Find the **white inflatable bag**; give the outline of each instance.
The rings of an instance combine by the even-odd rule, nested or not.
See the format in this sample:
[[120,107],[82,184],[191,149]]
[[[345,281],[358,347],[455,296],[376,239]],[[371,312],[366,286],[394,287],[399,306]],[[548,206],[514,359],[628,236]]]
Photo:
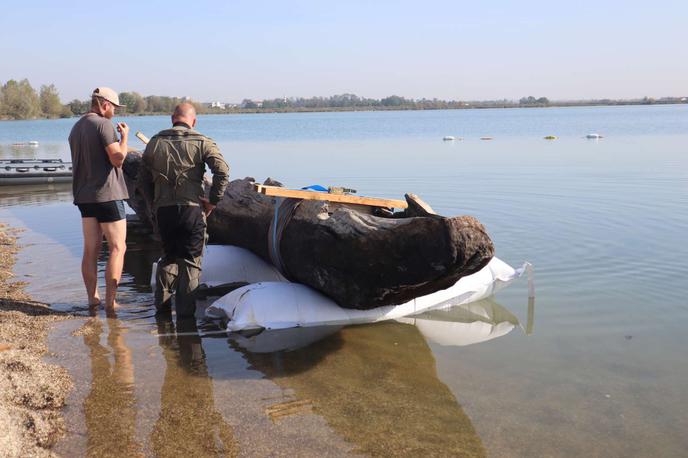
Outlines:
[[339,306],[332,300],[309,287],[296,283],[274,282],[263,282],[247,285],[231,292],[217,300],[206,309],[206,315],[211,318],[218,318],[226,320],[228,330],[235,331],[250,329],[284,329],[294,327],[305,327],[369,323],[414,315],[430,310],[469,303],[488,297],[530,269],[530,265],[526,262],[521,268],[516,270],[497,258],[493,258],[488,265],[476,273],[461,279],[450,288],[417,298],[404,304],[379,307],[367,310],[346,309]]
[[[254,283],[264,281],[287,281],[276,268],[248,250],[240,247],[229,245],[208,245],[202,259],[202,268],[200,282],[208,286],[213,287],[230,283]],[[151,288],[155,290],[155,284],[157,265],[157,261],[153,266],[151,277]]]

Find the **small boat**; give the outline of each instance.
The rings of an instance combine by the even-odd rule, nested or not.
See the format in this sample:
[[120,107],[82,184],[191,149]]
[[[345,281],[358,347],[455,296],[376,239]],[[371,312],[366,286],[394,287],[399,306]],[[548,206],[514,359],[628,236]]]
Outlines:
[[60,159],[0,159],[0,185],[27,185],[72,182],[72,164],[68,162],[64,162]]
[[588,139],[599,139],[603,138],[603,136],[597,133],[590,133],[586,135],[587,140]]
[[453,136],[444,136],[443,139],[443,141],[454,141],[455,139],[455,137]]
[[480,137],[480,140],[493,140],[493,137],[487,136],[482,136],[484,137]]
[[545,140],[555,140],[559,137],[553,135],[549,135],[544,137]]

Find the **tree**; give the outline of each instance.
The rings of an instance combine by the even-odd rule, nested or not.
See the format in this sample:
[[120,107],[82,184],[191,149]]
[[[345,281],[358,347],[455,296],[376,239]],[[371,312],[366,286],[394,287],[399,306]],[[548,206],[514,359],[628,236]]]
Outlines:
[[404,105],[410,103],[410,101],[408,101],[402,97],[394,95],[381,99],[380,103],[384,106],[399,106]]
[[75,99],[70,102],[67,105],[72,113],[75,115],[80,115],[85,113],[90,110],[90,101],[82,101]]
[[12,119],[29,119],[39,117],[41,110],[39,98],[27,79],[24,79],[19,82],[10,79],[0,90],[0,116],[8,117]]
[[161,97],[157,96],[151,96],[146,96],[145,100],[149,111],[154,112],[158,112],[163,111],[163,106],[162,104]]
[[44,115],[50,118],[60,117],[62,110],[62,104],[60,100],[58,92],[55,86],[51,84],[50,86],[45,85],[41,86],[40,95],[39,95],[41,110]]
[[148,96],[144,98],[147,105],[147,111],[151,112],[160,113],[165,113],[170,114],[174,110],[175,106],[183,101],[180,97],[155,96]]
[[63,118],[68,118],[74,116],[74,113],[71,111],[70,106],[68,103],[67,105],[63,105],[61,110],[60,117]]
[[147,105],[146,101],[141,95],[136,92],[123,92],[119,94],[120,103],[126,105],[127,112],[132,113],[141,113],[146,111]]
[[536,98],[532,96],[527,97],[520,98],[519,105],[525,106],[546,106],[550,104],[549,100],[545,97]]
[[536,98],[532,96],[527,96],[529,97],[524,97],[520,99],[519,104],[522,105],[534,105],[537,101],[537,99]]

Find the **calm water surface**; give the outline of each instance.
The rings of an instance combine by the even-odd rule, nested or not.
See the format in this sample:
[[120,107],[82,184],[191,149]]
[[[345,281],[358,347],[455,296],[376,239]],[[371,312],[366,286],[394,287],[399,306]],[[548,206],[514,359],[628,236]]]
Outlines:
[[[156,247],[130,236],[121,296],[124,306],[116,320],[99,316],[60,324],[50,337],[55,360],[69,368],[77,384],[66,413],[70,435],[56,449],[67,455],[120,450],[129,454],[341,455],[370,454],[513,456],[685,456],[688,452],[688,365],[686,358],[688,315],[688,105],[552,109],[213,116],[199,118],[199,129],[217,140],[230,163],[232,176],[275,177],[291,187],[319,183],[355,187],[360,194],[397,198],[407,191],[419,194],[443,215],[473,214],[487,226],[500,258],[515,266],[528,259],[536,268],[536,301],[528,304],[526,281],[517,282],[490,299],[471,306],[379,325],[226,335],[213,323],[156,319],[151,310],[150,265],[159,254]],[[69,187],[0,189],[0,220],[25,228],[16,272],[35,299],[51,302],[56,308],[82,310],[85,305],[80,275],[81,235],[79,218]],[[74,120],[0,122],[0,157],[69,157],[65,139]],[[132,128],[151,135],[168,124],[167,117],[125,118]],[[38,148],[16,147],[11,143],[38,139]],[[606,137],[596,142],[583,137],[597,131]],[[463,136],[464,141],[442,142],[443,135]],[[556,141],[543,141],[542,136],[559,135]]]

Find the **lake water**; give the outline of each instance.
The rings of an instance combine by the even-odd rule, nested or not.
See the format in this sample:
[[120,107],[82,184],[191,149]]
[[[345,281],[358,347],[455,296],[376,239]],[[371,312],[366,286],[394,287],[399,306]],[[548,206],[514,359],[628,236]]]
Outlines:
[[[339,455],[362,454],[532,456],[686,456],[688,452],[688,363],[685,357],[688,332],[688,105],[530,109],[237,115],[201,116],[197,128],[217,140],[230,165],[232,177],[277,178],[293,188],[318,183],[352,187],[362,195],[398,198],[408,191],[419,195],[443,215],[471,214],[482,220],[494,240],[497,256],[516,267],[526,260],[535,266],[536,298],[530,305],[524,279],[477,305],[404,322],[248,336],[222,334],[212,322],[175,323],[155,318],[151,310],[150,264],[159,255],[156,247],[131,237],[120,299],[126,305],[115,320],[99,317],[62,323],[50,337],[55,360],[69,368],[77,384],[66,413],[70,436],[56,447],[62,454],[98,453],[111,447],[143,454]],[[84,309],[80,272],[81,236],[78,211],[71,203],[70,186],[49,188],[0,188],[0,220],[26,229],[19,238],[24,247],[15,270],[34,298],[64,309]],[[0,122],[0,158],[70,158],[66,138],[74,120]],[[149,136],[168,125],[168,117],[116,118]],[[12,146],[12,142],[40,141],[36,148]],[[445,329],[453,329],[451,342],[437,337]],[[592,131],[604,135],[599,141],[584,138]],[[462,141],[442,142],[444,135],[463,137]],[[132,135],[131,146],[143,146]],[[480,343],[478,335],[494,337]]]

